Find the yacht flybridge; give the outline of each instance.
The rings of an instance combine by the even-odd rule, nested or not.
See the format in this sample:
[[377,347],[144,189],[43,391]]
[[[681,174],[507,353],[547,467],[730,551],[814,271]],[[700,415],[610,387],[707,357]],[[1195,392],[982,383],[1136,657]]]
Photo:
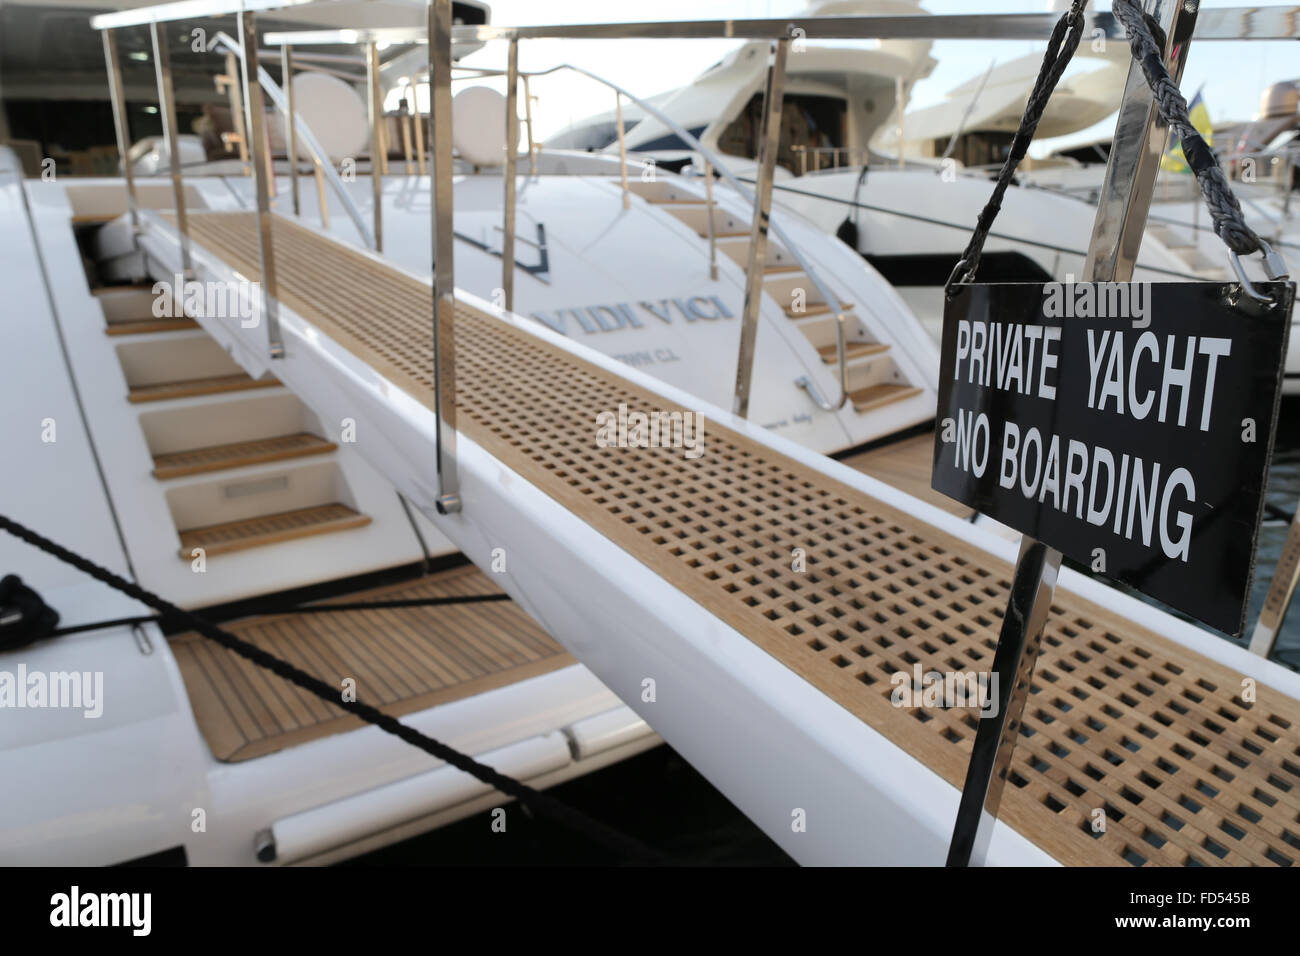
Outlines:
[[[1054,16],[891,16],[557,27],[452,26],[455,3],[433,0],[426,25],[368,30],[364,4],[293,5],[334,30],[258,35],[257,14],[288,3],[206,0],[100,16],[120,154],[128,154],[119,62],[132,27],[150,26],[170,178],[24,179],[11,153],[0,173],[8,321],[23,349],[4,388],[3,443],[20,467],[5,470],[0,551],[6,621],[27,626],[0,655],[0,678],[16,689],[0,714],[0,773],[23,784],[0,793],[0,858],[6,862],[109,863],[171,855],[195,864],[321,863],[346,858],[500,804],[513,780],[541,790],[666,740],[799,863],[940,864],[946,859],[980,724],[980,710],[898,698],[916,672],[999,674],[996,658],[1016,546],[914,481],[916,432],[935,417],[938,355],[915,319],[881,275],[820,227],[771,203],[784,70],[792,37],[905,41],[980,36],[1047,38]],[[1012,761],[978,819],[956,825],[975,862],[1084,865],[1293,865],[1300,850],[1300,675],[1067,568],[1050,599],[1032,683],[1013,694],[1019,730],[997,754]],[[533,38],[736,36],[767,48],[752,191],[716,152],[648,101],[637,102],[723,177],[639,176],[621,161],[518,149],[518,47]],[[182,174],[165,30],[199,14],[235,17],[238,33],[216,40],[239,70],[250,177]],[[344,183],[315,129],[295,115],[292,59],[315,43],[360,43],[369,61],[373,172]],[[430,89],[429,170],[383,171],[380,41],[427,43]],[[453,45],[501,42],[509,50],[501,134],[465,131],[452,99]],[[1113,222],[1099,224],[1090,252],[1116,282],[1131,277],[1153,169],[1112,159]],[[1194,38],[1294,36],[1297,21],[1222,9],[1202,14]],[[263,96],[288,116],[287,156],[309,153],[323,192],[273,172]],[[1141,151],[1157,123],[1136,70],[1125,93],[1130,116],[1113,158]],[[287,74],[275,85],[258,57],[278,45]],[[1167,28],[1184,5],[1152,0],[1151,10]],[[870,446],[841,462],[823,453]],[[869,457],[884,481],[852,466]],[[1088,25],[1121,36],[1109,16]]]
[[[800,35],[788,65],[773,203],[839,235],[891,284],[937,342],[942,324],[945,283],[988,194],[988,173],[1002,164],[1040,62],[1037,54],[990,66],[950,92],[948,99],[924,109],[906,109],[913,87],[934,70],[929,39],[889,38],[848,46],[844,41]],[[761,41],[746,43],[684,87],[650,98],[652,109],[629,112],[625,146],[640,162],[648,158],[703,175],[694,140],[720,155],[737,174],[751,179],[758,148],[758,120],[766,65]],[[1027,280],[1084,276],[1088,250],[1084,241],[1095,216],[1103,163],[1086,171],[1036,166],[1021,173],[1020,182],[1034,187],[1009,190],[997,232],[990,240],[985,265],[989,279]],[[1153,199],[1161,205],[1142,241],[1134,276],[1141,281],[1225,279],[1232,274],[1217,235],[1201,224],[1194,182],[1186,189],[1164,181]],[[1041,137],[1064,135],[1097,124],[1119,107],[1130,57],[1125,43],[1098,44],[1093,37],[1080,54],[1091,66],[1059,84],[1038,129]],[[620,149],[613,114],[602,113],[580,120],[550,139],[546,147],[581,148],[612,156]],[[929,16],[917,0],[831,0],[809,5],[808,16],[887,15]],[[1247,209],[1263,233],[1282,241],[1278,212],[1261,209],[1253,191]],[[1289,359],[1288,391],[1300,391],[1300,338]],[[1258,190],[1273,198],[1273,185]]]

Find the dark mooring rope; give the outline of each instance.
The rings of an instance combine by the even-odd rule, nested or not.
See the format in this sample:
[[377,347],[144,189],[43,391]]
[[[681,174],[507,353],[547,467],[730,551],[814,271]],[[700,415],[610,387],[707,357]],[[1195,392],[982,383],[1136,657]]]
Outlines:
[[291,683],[393,735],[424,752],[472,776],[526,806],[631,861],[645,863],[663,862],[663,856],[623,833],[550,796],[489,767],[367,704],[343,699],[339,689],[146,590],[1,514],[0,528],[119,591],[151,607],[169,619],[180,620],[205,637]]

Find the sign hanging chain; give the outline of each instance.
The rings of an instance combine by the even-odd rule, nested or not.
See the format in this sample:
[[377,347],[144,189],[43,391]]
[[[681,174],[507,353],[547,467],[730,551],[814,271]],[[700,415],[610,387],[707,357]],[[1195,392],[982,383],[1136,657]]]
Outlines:
[[945,285],[945,292],[950,299],[955,285],[971,282],[979,265],[984,244],[1001,209],[1001,202],[1018,166],[1026,154],[1048,102],[1079,44],[1084,28],[1084,11],[1088,0],[1073,0],[1072,7],[1057,23],[1049,40],[1042,64],[1008,155],[999,173],[992,196],[978,217],[976,227],[964,252]]
[[1190,121],[1188,104],[1164,64],[1162,57],[1163,40],[1157,40],[1156,33],[1162,33],[1158,25],[1147,22],[1147,16],[1133,0],[1113,0],[1112,12],[1125,28],[1134,59],[1138,62],[1153,93],[1161,119],[1178,137],[1188,164],[1195,175],[1212,217],[1215,232],[1235,254],[1243,256],[1262,251],[1261,238],[1246,224],[1241,207],[1212,151]]

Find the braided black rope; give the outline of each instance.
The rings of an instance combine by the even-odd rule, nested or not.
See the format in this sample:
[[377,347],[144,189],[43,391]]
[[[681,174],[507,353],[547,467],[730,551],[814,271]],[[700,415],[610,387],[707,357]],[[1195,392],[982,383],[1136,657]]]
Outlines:
[[339,689],[179,607],[46,538],[1,514],[0,528],[174,620],[183,620],[196,632],[287,681],[393,735],[424,752],[472,776],[556,822],[583,835],[624,858],[641,863],[662,863],[664,857],[646,846],[550,796],[504,774],[428,736],[368,704],[343,699]]
[[[487,603],[509,601],[510,595],[502,593],[489,593],[416,598],[321,604],[303,604],[283,606],[259,606],[256,613],[267,615],[289,615],[331,613],[356,611],[416,608],[478,603]],[[165,627],[172,622],[163,614],[156,614],[100,621],[56,629],[48,636],[59,637],[87,631],[149,623],[155,623]]]
[[1188,104],[1165,66],[1163,59],[1163,43],[1159,43],[1136,0],[1113,0],[1112,12],[1125,28],[1134,59],[1139,63],[1150,87],[1162,121],[1167,124],[1178,138],[1189,167],[1193,172],[1207,204],[1216,233],[1233,252],[1241,256],[1263,251],[1259,237],[1246,223],[1241,207],[1212,151],[1190,121]]
[[1048,102],[1079,44],[1085,24],[1083,13],[1088,0],[1073,0],[1071,8],[1056,24],[1049,40],[1042,64],[1008,155],[998,175],[992,196],[978,217],[976,227],[962,256],[945,286],[945,293],[951,298],[955,285],[972,281],[980,262],[984,245],[1001,207],[1002,200],[1020,163],[1026,154]]

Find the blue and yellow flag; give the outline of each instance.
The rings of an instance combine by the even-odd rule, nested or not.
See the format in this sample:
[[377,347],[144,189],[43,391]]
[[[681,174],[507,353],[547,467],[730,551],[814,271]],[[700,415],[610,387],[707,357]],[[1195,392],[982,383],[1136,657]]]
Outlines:
[[[1213,132],[1209,113],[1202,96],[1203,86],[1197,93],[1189,105],[1189,117],[1193,126],[1201,135],[1207,146],[1213,146]],[[1190,171],[1183,150],[1181,140],[1176,137],[1172,141],[1169,149],[1162,158],[1161,166],[1164,171],[1172,173],[1184,173]]]

